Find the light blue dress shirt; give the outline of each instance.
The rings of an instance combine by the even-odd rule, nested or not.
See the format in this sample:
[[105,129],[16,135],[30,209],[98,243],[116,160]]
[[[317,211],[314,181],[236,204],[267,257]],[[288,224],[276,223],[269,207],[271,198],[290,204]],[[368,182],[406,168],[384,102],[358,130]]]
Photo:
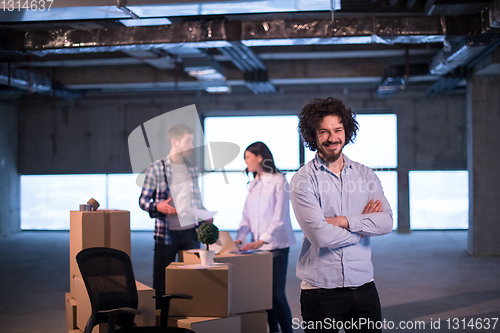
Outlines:
[[[373,280],[373,268],[371,257],[370,237],[391,233],[393,224],[392,211],[388,202],[384,195],[380,181],[373,170],[359,163],[351,161],[343,154],[344,166],[342,170],[340,179],[328,169],[316,152],[316,157],[300,169],[292,179],[290,185],[290,197],[294,212],[304,234],[304,238],[297,265],[296,274],[302,281],[313,287],[322,288],[357,287]],[[368,202],[373,199],[382,201],[382,213],[361,214]],[[349,223],[349,230],[326,223],[325,217],[334,217],[345,216]],[[362,240],[361,235],[365,236]]]

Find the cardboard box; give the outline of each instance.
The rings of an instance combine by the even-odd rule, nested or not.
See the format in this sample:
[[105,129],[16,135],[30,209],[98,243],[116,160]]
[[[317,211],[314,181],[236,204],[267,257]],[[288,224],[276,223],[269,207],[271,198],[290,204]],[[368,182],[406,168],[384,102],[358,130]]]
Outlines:
[[77,325],[76,321],[77,315],[76,313],[77,309],[77,303],[75,298],[71,297],[69,293],[65,293],[65,304],[66,314],[67,330],[69,331],[77,329]]
[[136,285],[138,292],[138,310],[141,311],[141,314],[135,317],[135,322],[137,326],[155,326],[156,322],[156,309],[155,300],[153,297],[155,294],[155,290],[148,286],[137,281],[136,280]]
[[[77,313],[76,318],[77,322],[77,326],[80,330],[84,331],[88,320],[91,314],[91,307],[90,302],[86,288],[82,278],[77,276],[75,279],[75,284],[77,304]],[[96,325],[92,331],[92,333],[99,333],[99,325]]]
[[239,315],[241,319],[241,333],[266,333],[268,325],[268,315],[266,311],[259,311],[257,312],[241,313]]
[[[137,326],[155,326],[156,322],[156,316],[155,301],[153,297],[155,293],[153,289],[137,281],[136,280],[136,285],[138,292],[138,310],[142,312],[134,318]],[[77,300],[76,314],[77,328],[84,331],[87,322],[91,314],[91,306],[87,291],[82,278],[76,278]],[[93,328],[92,333],[99,333],[101,324]]]
[[166,293],[184,293],[193,296],[192,300],[178,299],[172,299],[170,303],[170,308],[169,315],[180,317],[227,317],[231,310],[231,299],[230,297],[232,277],[231,279],[232,266],[228,265],[222,265],[206,268],[200,268],[201,265],[187,265],[184,263],[173,262],[166,269]]
[[[231,302],[231,309],[230,314],[235,314],[265,310],[272,308],[272,253],[267,251],[260,251],[249,254],[241,254],[223,253],[215,255],[214,262],[231,264],[232,269]],[[182,256],[182,260],[188,264],[198,264],[200,261],[198,253],[183,251]]]
[[75,211],[70,211],[70,295],[78,300],[76,296],[76,278],[82,277],[76,261],[76,256],[81,250],[92,247],[105,247],[114,248],[126,252],[130,257],[131,253],[130,228],[130,212],[122,210],[100,210],[91,212]]
[[236,316],[227,317],[223,318],[217,317],[169,317],[168,326],[171,327],[177,327],[190,329],[197,333],[241,333],[241,322],[240,318],[237,314]]

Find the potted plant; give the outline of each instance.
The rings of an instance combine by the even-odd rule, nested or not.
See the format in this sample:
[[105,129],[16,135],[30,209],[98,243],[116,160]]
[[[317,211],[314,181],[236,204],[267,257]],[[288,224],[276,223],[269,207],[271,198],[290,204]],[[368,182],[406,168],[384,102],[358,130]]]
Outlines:
[[197,229],[197,235],[200,242],[206,245],[206,250],[200,250],[200,256],[201,262],[203,266],[211,266],[213,262],[215,251],[209,251],[209,245],[216,243],[219,237],[219,229],[212,223],[204,223]]

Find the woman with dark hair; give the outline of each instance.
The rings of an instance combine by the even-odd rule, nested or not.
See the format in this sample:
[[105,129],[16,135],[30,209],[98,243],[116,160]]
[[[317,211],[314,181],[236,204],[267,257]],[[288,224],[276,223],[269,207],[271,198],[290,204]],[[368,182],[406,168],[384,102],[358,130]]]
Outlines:
[[292,332],[292,321],[291,312],[286,297],[285,290],[286,276],[288,261],[289,247],[296,243],[295,236],[291,224],[289,212],[289,195],[288,184],[283,173],[276,168],[272,154],[268,147],[262,142],[255,142],[247,147],[244,154],[244,158],[247,165],[246,172],[254,174],[254,179],[250,182],[248,194],[243,212],[243,216],[237,234],[236,244],[241,245],[245,241],[247,233],[252,232],[252,242],[246,244],[241,247],[242,251],[258,249],[271,251],[273,255],[273,308],[268,311],[268,321],[270,332],[279,332],[279,326],[283,333]]

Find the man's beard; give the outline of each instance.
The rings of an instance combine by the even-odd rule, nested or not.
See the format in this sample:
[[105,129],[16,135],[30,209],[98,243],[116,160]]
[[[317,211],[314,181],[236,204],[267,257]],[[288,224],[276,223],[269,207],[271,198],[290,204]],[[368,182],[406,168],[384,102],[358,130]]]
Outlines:
[[336,142],[341,145],[342,145],[342,146],[339,152],[338,153],[332,152],[328,152],[327,150],[322,144],[318,145],[318,149],[323,159],[328,162],[333,162],[337,161],[342,153],[343,147],[342,143],[343,142]]

